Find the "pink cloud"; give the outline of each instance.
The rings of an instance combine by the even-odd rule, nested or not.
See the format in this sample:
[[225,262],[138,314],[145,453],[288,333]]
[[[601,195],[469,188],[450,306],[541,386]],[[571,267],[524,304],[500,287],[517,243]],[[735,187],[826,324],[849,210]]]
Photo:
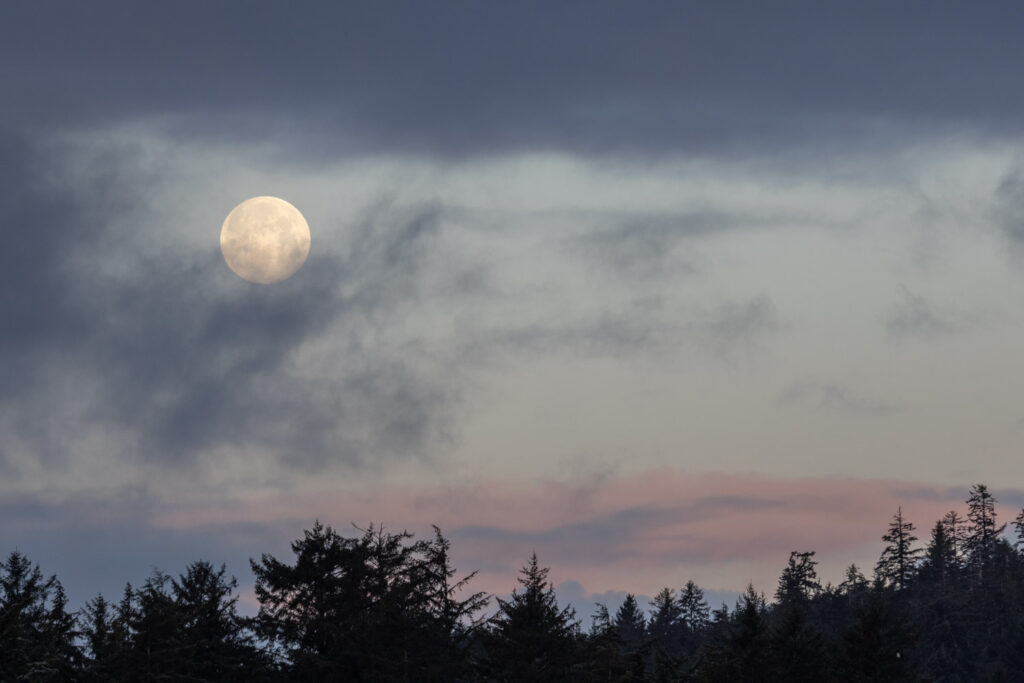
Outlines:
[[816,550],[823,578],[838,581],[843,567],[856,561],[869,576],[882,545],[880,539],[898,506],[917,527],[922,546],[933,523],[950,509],[962,510],[967,492],[914,482],[830,477],[788,479],[752,474],[691,473],[665,468],[628,475],[569,481],[514,481],[486,480],[458,486],[391,487],[302,497],[278,496],[212,505],[167,507],[153,521],[157,526],[184,529],[239,522],[260,523],[295,522],[296,535],[316,517],[346,533],[350,521],[383,523],[386,527],[424,533],[435,523],[452,539],[456,563],[461,571],[480,570],[475,588],[505,594],[515,585],[516,573],[534,549],[556,583],[572,578],[592,590],[626,590],[651,594],[663,585],[678,587],[691,578],[708,588],[741,589],[749,581],[770,594],[791,550]]

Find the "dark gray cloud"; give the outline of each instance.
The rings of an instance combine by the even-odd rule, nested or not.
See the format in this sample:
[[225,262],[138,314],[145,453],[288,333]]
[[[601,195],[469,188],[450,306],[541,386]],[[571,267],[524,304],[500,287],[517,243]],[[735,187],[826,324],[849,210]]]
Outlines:
[[699,212],[680,215],[655,214],[651,215],[616,216],[606,213],[593,217],[596,222],[612,222],[614,227],[606,228],[596,227],[566,244],[570,251],[584,256],[592,266],[609,271],[629,281],[638,281],[675,275],[695,274],[701,270],[700,259],[691,254],[678,254],[681,243],[689,239],[735,227],[738,222],[736,217],[717,212]]
[[1005,175],[996,190],[995,195],[996,217],[999,224],[1012,245],[1019,248],[1024,242],[1024,170],[1018,164]]
[[897,340],[909,338],[932,339],[953,334],[962,330],[964,323],[961,316],[954,312],[939,308],[923,296],[912,293],[908,288],[902,287],[900,301],[889,309],[884,318],[884,324],[887,335],[892,339]]
[[793,383],[779,395],[779,401],[784,404],[811,403],[824,410],[839,412],[862,417],[881,418],[890,416],[901,411],[903,407],[897,403],[890,402],[860,395],[850,388],[838,383],[807,380]]
[[912,291],[908,287],[900,285],[898,300],[886,310],[882,317],[882,321],[887,337],[893,341],[915,340],[930,341],[972,333],[989,326],[1001,324],[1005,319],[1005,314],[992,307],[963,308],[930,298]]
[[692,329],[698,332],[704,344],[719,356],[728,358],[741,350],[748,351],[758,349],[762,335],[776,332],[784,326],[784,322],[777,310],[771,298],[761,294],[746,301],[728,302],[701,312],[691,324]]
[[825,154],[824,142],[882,132],[890,142],[929,128],[968,127],[982,131],[1021,131],[1024,93],[1010,87],[1024,53],[1016,32],[1024,11],[1015,5],[977,7],[954,3],[763,4],[699,5],[659,2],[627,7],[614,2],[389,4],[329,4],[297,8],[269,1],[142,4],[121,0],[85,4],[69,1],[6,4],[0,36],[0,74],[5,94],[3,121],[59,127],[170,116],[168,130],[242,139],[305,138],[305,153],[382,149],[462,154],[521,148],[568,148],[591,152],[692,150],[730,153],[795,146]]
[[0,350],[11,360],[0,367],[0,383],[11,387],[27,368],[22,354],[32,350],[45,352],[60,338],[74,338],[88,324],[85,316],[64,295],[69,285],[62,257],[95,237],[104,228],[94,220],[81,220],[75,213],[71,198],[47,192],[40,179],[48,160],[22,135],[0,129],[0,204],[3,208],[4,248],[0,250],[0,300],[5,322],[3,333],[0,337]]
[[[12,467],[17,443],[29,451],[28,456],[54,465],[75,454],[75,440],[112,429],[128,436],[112,442],[110,456],[181,466],[217,447],[270,449],[297,466],[321,466],[331,461],[370,465],[371,459],[420,456],[445,433],[449,395],[416,360],[365,345],[365,333],[379,329],[416,294],[423,259],[437,230],[437,207],[395,208],[383,203],[367,212],[345,255],[320,250],[293,279],[271,288],[248,284],[227,273],[214,244],[208,252],[174,252],[152,256],[144,249],[145,231],[134,237],[114,227],[127,216],[136,224],[154,220],[145,207],[126,200],[147,191],[132,174],[132,158],[115,158],[72,190],[48,181],[45,166],[54,162],[23,138],[9,134],[3,141],[6,162],[1,171],[0,205],[4,206],[6,244],[0,256],[0,318],[9,322],[0,340],[2,356],[0,460]],[[331,335],[328,367],[296,368],[295,355],[304,344]]]
[[768,210],[759,212],[718,208],[712,209],[674,212],[634,211],[569,211],[574,220],[590,224],[587,230],[566,240],[566,251],[584,257],[590,267],[614,274],[631,283],[675,275],[700,275],[708,268],[694,248],[701,238],[738,230],[771,229],[809,224],[821,225],[821,217],[795,211]]
[[746,300],[725,302],[700,308],[679,309],[670,306],[660,297],[634,299],[596,312],[586,312],[517,325],[497,326],[475,330],[467,335],[460,356],[479,359],[498,353],[562,353],[601,356],[629,356],[639,354],[675,352],[682,348],[691,348],[723,360],[732,360],[737,354],[758,352],[763,339],[781,329],[783,322],[771,298],[761,295]]

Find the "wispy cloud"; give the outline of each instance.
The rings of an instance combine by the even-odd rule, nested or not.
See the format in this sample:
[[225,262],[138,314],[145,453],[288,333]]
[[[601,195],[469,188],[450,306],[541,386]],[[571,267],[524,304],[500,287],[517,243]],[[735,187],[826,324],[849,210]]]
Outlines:
[[[691,577],[708,587],[739,590],[752,578],[763,588],[770,587],[791,549],[817,550],[828,571],[839,572],[848,562],[873,563],[880,537],[897,506],[923,530],[950,508],[960,509],[967,491],[912,482],[819,477],[787,479],[756,475],[732,475],[661,469],[634,474],[565,481],[477,481],[446,487],[423,486],[305,496],[301,501],[277,496],[215,504],[165,505],[151,517],[155,528],[200,529],[241,522],[302,524],[315,517],[339,524],[373,519],[395,528],[421,529],[427,522],[437,523],[453,540],[460,567],[479,570],[488,591],[507,592],[517,569],[534,549],[543,563],[553,566],[554,581],[573,579],[590,588],[652,593],[664,585],[677,586]],[[1020,491],[996,491],[1010,505],[1022,499]]]
[[780,393],[778,400],[784,404],[808,403],[823,409],[857,416],[877,418],[887,417],[903,409],[900,404],[860,395],[848,387],[834,382],[822,382],[811,380],[803,380],[792,384]]
[[658,298],[627,301],[615,309],[608,308],[567,319],[541,319],[522,325],[485,329],[466,335],[462,342],[469,357],[498,352],[521,354],[553,353],[558,354],[612,356],[667,353],[686,347],[698,350],[702,355],[727,359],[741,353],[756,353],[764,341],[784,325],[771,299],[762,295],[743,301],[727,301],[716,305],[696,307],[674,306]]
[[1005,235],[1013,246],[1019,248],[1024,241],[1024,168],[1018,163],[1006,172],[994,193],[995,208],[997,220]]
[[898,302],[891,306],[884,316],[883,321],[886,333],[889,338],[896,341],[908,339],[932,340],[965,332],[982,322],[982,317],[957,310],[949,306],[936,304],[924,296],[913,292],[905,286],[901,286]]
[[122,476],[133,462],[179,471],[201,465],[209,454],[226,450],[283,459],[290,468],[319,469],[329,462],[361,467],[421,456],[446,433],[451,396],[428,360],[414,360],[408,350],[365,341],[404,308],[413,304],[422,287],[422,262],[429,258],[439,226],[436,205],[372,205],[354,227],[347,251],[320,249],[293,279],[273,287],[252,286],[227,273],[211,239],[204,250],[159,249],[160,233],[125,230],[124,225],[161,221],[152,206],[120,200],[145,192],[151,168],[130,151],[108,149],[98,172],[74,181],[40,173],[37,164],[45,154],[74,154],[69,150],[46,152],[23,137],[2,140],[12,152],[0,173],[11,176],[0,191],[0,201],[20,223],[0,258],[12,266],[0,269],[0,315],[12,324],[0,340],[5,360],[0,375],[0,459],[11,474],[36,474],[42,468],[89,462]]
[[[586,616],[594,599],[617,603],[626,591],[649,596],[664,586],[678,588],[693,578],[718,602],[743,589],[749,580],[769,594],[791,550],[817,550],[824,580],[839,581],[843,569],[852,561],[870,571],[881,549],[880,539],[898,506],[917,527],[923,545],[931,524],[951,508],[963,511],[967,489],[903,480],[876,480],[835,477],[784,478],[750,474],[694,473],[665,468],[634,473],[562,480],[464,480],[456,484],[389,485],[368,483],[324,485],[319,492],[250,492],[215,498],[200,492],[189,495],[167,493],[155,488],[127,488],[113,494],[11,494],[0,500],[0,513],[7,522],[0,531],[0,547],[19,548],[60,576],[81,600],[98,590],[116,594],[126,580],[140,581],[155,564],[171,572],[198,557],[224,563],[249,586],[248,559],[266,551],[287,558],[289,542],[318,519],[348,534],[371,522],[424,535],[434,523],[453,541],[453,562],[460,571],[480,571],[474,587],[504,596],[514,587],[516,574],[533,550],[551,571],[551,579]],[[1000,519],[1012,519],[1024,503],[1024,490],[994,487]]]

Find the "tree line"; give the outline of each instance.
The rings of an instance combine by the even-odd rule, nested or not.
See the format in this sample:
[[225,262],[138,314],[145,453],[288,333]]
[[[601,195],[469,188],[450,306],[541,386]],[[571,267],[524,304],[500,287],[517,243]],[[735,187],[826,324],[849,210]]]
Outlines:
[[259,610],[253,618],[238,614],[237,581],[221,566],[197,560],[176,577],[157,570],[139,586],[127,585],[116,603],[99,594],[73,613],[60,582],[15,550],[0,565],[0,681],[513,681],[721,682],[1024,681],[1024,510],[1012,521],[1012,535],[997,520],[996,501],[984,484],[971,487],[965,517],[953,510],[932,525],[926,544],[918,544],[917,529],[898,509],[883,537],[884,547],[870,579],[853,564],[838,585],[820,583],[814,551],[792,551],[771,600],[750,586],[734,605],[712,609],[693,580],[678,589],[663,587],[645,607],[630,593],[614,614],[600,603],[590,623],[583,625],[571,607],[560,607],[547,572],[534,553],[519,572],[517,587],[506,600],[471,590],[472,573],[460,577],[450,561],[451,544],[437,527],[427,540],[373,526],[347,537],[318,522],[290,546],[294,557],[281,560],[269,554],[250,560]]

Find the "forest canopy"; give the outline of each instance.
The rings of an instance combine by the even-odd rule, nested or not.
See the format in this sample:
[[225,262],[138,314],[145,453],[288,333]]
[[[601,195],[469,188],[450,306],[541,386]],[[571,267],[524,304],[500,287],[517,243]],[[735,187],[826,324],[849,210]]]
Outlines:
[[711,607],[694,581],[660,589],[646,606],[630,593],[614,614],[599,603],[590,624],[583,624],[572,608],[560,606],[547,572],[535,553],[526,559],[510,597],[490,596],[472,589],[473,572],[461,574],[451,565],[451,544],[438,527],[425,540],[372,525],[347,536],[318,521],[291,545],[292,557],[261,556],[250,561],[259,609],[254,617],[239,614],[237,581],[223,567],[198,559],[175,577],[156,569],[140,586],[126,585],[120,597],[95,596],[73,613],[61,582],[16,550],[0,563],[0,680],[61,681],[652,681],[929,681],[1024,680],[1024,509],[1008,524],[999,520],[995,498],[983,483],[971,487],[964,516],[954,509],[932,524],[926,536],[898,508],[881,537],[882,549],[871,575],[851,564],[839,585],[820,582],[814,550],[792,550],[770,599],[750,585],[733,606]]

